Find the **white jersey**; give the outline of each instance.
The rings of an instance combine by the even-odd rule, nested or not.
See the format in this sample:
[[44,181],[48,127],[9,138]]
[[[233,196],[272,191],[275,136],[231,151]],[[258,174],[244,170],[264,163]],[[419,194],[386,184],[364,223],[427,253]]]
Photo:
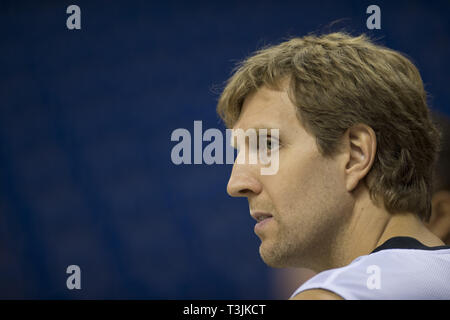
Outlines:
[[295,291],[292,297],[303,291],[310,289],[323,289],[334,293],[345,299],[351,300],[358,299],[396,300],[419,299],[431,299],[436,300],[441,299],[450,300],[450,246],[427,247],[415,239],[408,237],[394,237],[375,249],[372,253],[359,257],[346,266],[321,272],[307,281]]

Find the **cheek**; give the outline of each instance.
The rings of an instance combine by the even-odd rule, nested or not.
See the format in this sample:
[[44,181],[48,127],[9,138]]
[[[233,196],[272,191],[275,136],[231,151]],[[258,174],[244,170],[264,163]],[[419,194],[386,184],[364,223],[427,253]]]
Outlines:
[[282,168],[280,165],[279,185],[280,189],[285,191],[287,197],[293,200],[298,197],[309,194],[314,190],[320,189],[323,185],[325,172],[328,171],[323,160],[318,157],[310,156],[312,157],[292,157],[288,160],[285,161],[285,165]]
[[327,207],[332,207],[335,200],[335,195],[339,194],[339,185],[338,172],[335,163],[325,159],[320,156],[311,156],[302,158],[294,157],[281,163],[279,173],[271,178],[274,180],[270,182],[271,187],[273,204],[280,216],[280,220],[285,224],[299,219],[299,217],[306,220],[310,216],[314,217],[319,211],[323,211]]

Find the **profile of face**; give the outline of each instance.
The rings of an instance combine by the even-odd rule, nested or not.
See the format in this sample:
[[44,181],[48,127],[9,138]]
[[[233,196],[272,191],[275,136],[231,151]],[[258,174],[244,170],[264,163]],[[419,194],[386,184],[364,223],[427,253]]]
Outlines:
[[235,163],[227,187],[227,192],[233,197],[244,197],[248,199],[251,216],[258,221],[254,231],[261,241],[260,254],[265,263],[273,267],[292,267],[301,266],[313,268],[318,260],[332,250],[336,243],[339,235],[348,225],[353,200],[346,187],[343,166],[344,161],[339,161],[339,155],[330,159],[321,155],[314,137],[308,133],[297,118],[296,108],[289,99],[287,92],[262,87],[245,99],[240,116],[233,129],[279,129],[278,151],[279,155],[279,169],[275,175],[261,175],[260,164]]

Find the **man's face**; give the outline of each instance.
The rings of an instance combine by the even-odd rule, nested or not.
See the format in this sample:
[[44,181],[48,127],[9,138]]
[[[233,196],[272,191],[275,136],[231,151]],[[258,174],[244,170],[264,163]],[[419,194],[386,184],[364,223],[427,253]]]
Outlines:
[[[261,240],[260,255],[267,264],[274,267],[300,266],[313,267],[333,248],[345,222],[351,199],[344,186],[342,161],[338,161],[339,157],[331,159],[323,157],[319,152],[314,137],[306,132],[296,116],[296,110],[285,91],[277,91],[262,87],[253,94],[248,96],[244,102],[239,119],[233,129],[279,129],[279,169],[275,175],[260,175],[261,164],[235,163],[227,188],[228,193],[232,196],[248,198],[251,215],[255,218],[267,218],[255,225],[255,232]],[[240,152],[244,150],[241,145]]]

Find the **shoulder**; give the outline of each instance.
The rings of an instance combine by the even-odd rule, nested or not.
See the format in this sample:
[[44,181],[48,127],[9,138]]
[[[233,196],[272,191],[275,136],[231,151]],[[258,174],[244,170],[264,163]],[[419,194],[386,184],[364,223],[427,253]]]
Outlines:
[[340,296],[330,291],[322,289],[312,289],[301,292],[289,299],[291,300],[342,300],[344,299]]
[[332,299],[338,297],[346,299],[419,299],[430,298],[441,299],[450,297],[450,288],[446,285],[450,280],[450,274],[447,270],[450,266],[450,250],[426,250],[393,249],[381,251],[357,258],[347,266],[322,272],[313,277],[297,289],[291,297],[299,300]]

